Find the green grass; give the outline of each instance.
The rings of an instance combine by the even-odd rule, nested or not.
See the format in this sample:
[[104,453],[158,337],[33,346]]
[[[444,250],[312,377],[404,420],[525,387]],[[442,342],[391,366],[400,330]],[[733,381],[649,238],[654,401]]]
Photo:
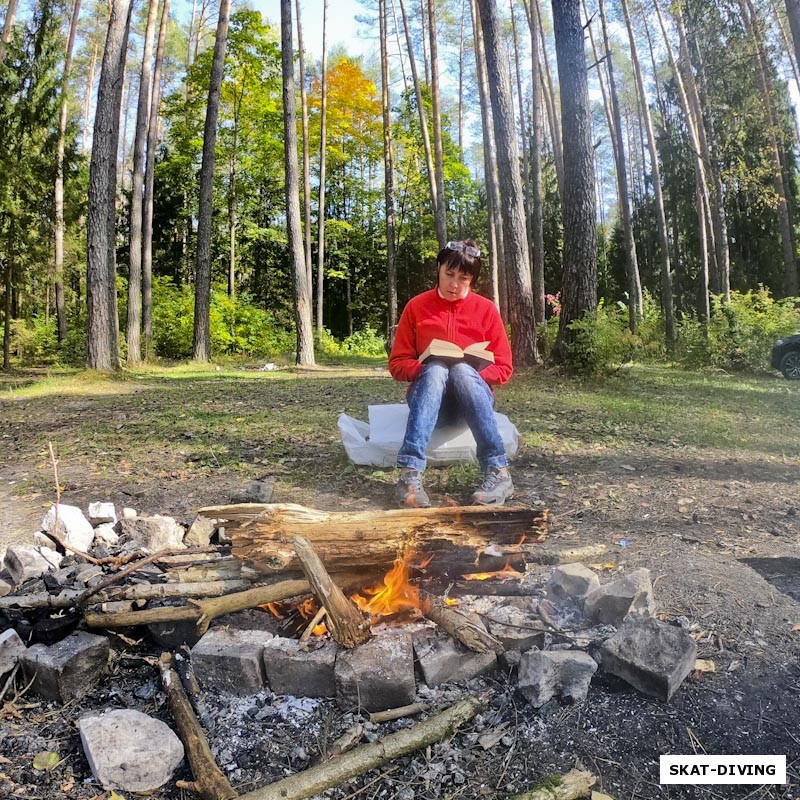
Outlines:
[[[12,458],[45,469],[48,440],[53,442],[60,457],[112,480],[131,481],[273,475],[303,503],[302,492],[327,491],[359,498],[385,494],[396,472],[350,465],[341,447],[336,421],[342,411],[365,420],[369,403],[403,402],[406,388],[378,369],[386,361],[361,361],[350,367],[260,372],[249,364],[152,366],[111,376],[78,371],[18,372],[0,382],[0,432],[20,443]],[[745,377],[656,366],[633,366],[603,379],[580,379],[537,370],[518,375],[497,393],[498,409],[509,415],[520,431],[532,461],[541,450],[581,457],[611,456],[627,459],[649,450],[677,449],[721,457],[741,457],[756,461],[800,459],[800,386],[776,377]],[[436,471],[430,478],[433,490],[456,494],[475,482],[476,468],[462,465]]]

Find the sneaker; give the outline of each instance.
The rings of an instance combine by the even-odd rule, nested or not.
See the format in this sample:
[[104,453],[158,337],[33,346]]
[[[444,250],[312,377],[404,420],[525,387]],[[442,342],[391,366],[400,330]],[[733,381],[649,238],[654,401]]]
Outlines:
[[485,472],[483,483],[472,495],[473,504],[482,505],[503,505],[505,501],[513,496],[514,488],[510,474],[506,468],[491,467]]
[[396,487],[395,498],[400,507],[417,508],[426,508],[431,506],[430,500],[422,485],[422,472],[411,469],[403,469]]

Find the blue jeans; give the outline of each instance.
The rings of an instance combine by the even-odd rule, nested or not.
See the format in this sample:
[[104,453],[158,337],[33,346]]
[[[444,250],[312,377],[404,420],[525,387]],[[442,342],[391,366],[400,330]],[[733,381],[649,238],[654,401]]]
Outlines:
[[423,471],[426,465],[425,451],[437,422],[443,425],[460,418],[466,421],[476,441],[478,460],[483,471],[491,467],[504,468],[508,463],[494,413],[494,397],[489,387],[474,368],[462,361],[450,366],[436,360],[425,364],[421,373],[412,386],[408,396],[409,414],[405,436],[397,457],[397,465]]

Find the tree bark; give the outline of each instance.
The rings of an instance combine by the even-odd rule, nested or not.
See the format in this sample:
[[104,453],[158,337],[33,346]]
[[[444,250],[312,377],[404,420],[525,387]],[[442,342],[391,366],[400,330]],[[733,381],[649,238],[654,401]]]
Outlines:
[[91,101],[94,85],[94,78],[96,67],[98,51],[98,45],[95,41],[92,46],[92,53],[90,61],[89,73],[86,84],[85,93],[83,123],[81,141],[81,152],[84,156],[88,149],[88,139],[89,123],[91,107]]
[[129,277],[126,333],[128,346],[127,363],[129,367],[135,367],[141,362],[142,258],[143,198],[145,153],[151,97],[152,55],[158,0],[149,0],[140,77],[134,144],[130,213],[129,256]]
[[152,265],[154,198],[154,172],[159,126],[159,114],[162,88],[161,81],[166,35],[169,19],[170,0],[163,0],[153,76],[153,89],[151,95],[151,105],[148,117],[147,150],[144,185],[142,254],[142,327],[145,359],[149,359],[152,354],[153,331],[152,326]]
[[63,342],[67,334],[67,319],[63,280],[64,242],[64,176],[63,171],[68,110],[67,95],[68,83],[71,71],[74,44],[80,10],[80,0],[75,0],[70,20],[62,77],[60,103],[55,185],[54,190],[54,284],[58,341]]
[[642,118],[645,128],[647,143],[651,164],[652,178],[656,215],[656,222],[660,254],[662,307],[664,312],[667,347],[672,348],[675,342],[675,332],[672,276],[666,218],[660,174],[659,160],[653,126],[634,34],[628,7],[628,0],[620,0],[631,47],[631,55],[635,80],[640,101]]
[[544,67],[543,74],[543,88],[546,93],[553,151],[559,197],[563,206],[564,192],[564,156],[562,126],[557,105],[557,98],[553,85],[552,76],[544,29],[542,22],[541,11],[538,0],[532,0],[532,12],[536,12]]
[[303,44],[301,16],[300,11],[300,0],[295,0],[295,9],[297,20],[298,57],[302,128],[303,146],[303,184],[304,252],[307,275],[307,282],[309,287],[313,286],[311,242],[311,195],[310,172],[310,153],[308,107],[306,85],[305,57]]
[[124,70],[132,6],[130,0],[113,0],[111,8],[98,88],[89,177],[89,195],[87,225],[87,338],[88,350],[87,367],[110,372],[119,366],[115,255],[115,211],[117,155]]
[[390,82],[387,34],[388,29],[387,0],[380,0],[378,5],[381,68],[381,97],[383,126],[385,215],[386,229],[387,291],[388,314],[387,341],[390,348],[393,341],[398,319],[397,279],[395,257],[395,219],[394,174],[390,105]]
[[218,21],[216,32],[204,129],[202,163],[200,175],[199,209],[197,239],[197,260],[195,294],[193,349],[194,361],[208,362],[211,356],[210,303],[212,277],[211,272],[211,246],[216,139],[218,118],[230,13],[230,0],[220,0]]
[[311,286],[308,282],[300,220],[298,171],[297,166],[297,142],[295,89],[293,55],[292,14],[291,0],[281,0],[281,39],[282,61],[285,183],[285,194],[288,240],[288,255],[293,278],[294,309],[296,329],[296,363],[300,365],[314,365],[313,335],[311,313]]
[[509,303],[508,316],[511,327],[511,343],[515,362],[519,367],[531,366],[538,360],[531,279],[518,151],[508,67],[497,8],[495,0],[478,0],[485,46],[488,79],[497,152],[501,210]]
[[561,115],[564,145],[564,169],[563,206],[564,234],[562,304],[556,350],[564,355],[575,334],[566,326],[597,308],[597,249],[593,151],[591,137],[591,121],[580,0],[553,0],[552,4],[561,101]]
[[435,0],[428,0],[428,31],[430,42],[430,82],[432,114],[434,145],[434,158],[435,180],[437,189],[436,200],[437,204],[435,216],[437,235],[440,249],[444,246],[448,239],[447,230],[446,203],[445,193],[440,92],[439,85],[437,34]]
[[13,26],[15,19],[18,2],[18,0],[9,0],[3,26],[2,34],[0,34],[0,65],[4,61],[6,48],[11,39],[13,32]]
[[785,0],[785,4],[790,27],[795,56],[795,62],[800,68],[800,0]]
[[320,123],[320,165],[318,207],[318,244],[317,267],[316,308],[316,329],[321,336],[323,330],[324,270],[325,235],[325,197],[326,181],[327,135],[327,48],[326,41],[328,0],[323,0],[323,7],[321,85]]
[[[522,181],[524,204],[527,242],[530,262],[531,252],[531,208],[529,179],[530,175],[528,160],[528,140],[526,128],[524,101],[521,72],[515,10],[513,0],[509,0],[510,11],[512,26],[512,38],[516,86],[519,115],[520,141],[522,156]],[[534,301],[534,318],[536,318],[536,305]]]

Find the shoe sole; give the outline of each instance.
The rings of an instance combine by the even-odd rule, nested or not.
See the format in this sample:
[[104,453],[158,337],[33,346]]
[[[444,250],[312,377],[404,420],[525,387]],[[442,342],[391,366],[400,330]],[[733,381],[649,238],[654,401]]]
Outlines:
[[503,506],[509,500],[513,499],[513,492],[501,500],[496,500],[486,501],[474,499],[472,505],[488,506]]

